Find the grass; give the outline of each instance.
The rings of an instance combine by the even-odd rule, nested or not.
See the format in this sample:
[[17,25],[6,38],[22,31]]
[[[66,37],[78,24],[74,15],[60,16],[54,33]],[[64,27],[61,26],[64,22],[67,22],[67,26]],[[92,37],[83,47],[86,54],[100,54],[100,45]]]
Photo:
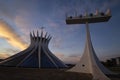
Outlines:
[[82,74],[70,72],[65,72],[64,70],[50,69],[42,69],[28,68],[15,68],[9,67],[11,68],[7,67],[1,67],[0,70],[0,80],[92,80],[92,76],[89,74]]
[[[23,68],[7,67],[0,67],[0,80],[92,80],[92,75],[90,74],[80,73],[70,72],[66,72],[66,70],[52,69],[44,69],[28,68]],[[113,80],[120,80],[120,79],[114,78],[110,79]]]

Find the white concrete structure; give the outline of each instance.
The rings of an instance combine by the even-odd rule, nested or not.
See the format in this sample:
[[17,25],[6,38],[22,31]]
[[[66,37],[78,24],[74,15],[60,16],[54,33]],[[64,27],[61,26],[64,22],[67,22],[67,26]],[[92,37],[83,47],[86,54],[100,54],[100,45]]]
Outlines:
[[30,46],[26,49],[12,56],[11,56],[0,62],[0,66],[5,66],[18,67],[22,67],[37,68],[58,68],[56,69],[62,68],[66,68],[67,66],[58,58],[49,50],[48,46],[50,41],[52,37],[46,33],[47,34],[43,35],[43,31],[42,31],[40,36],[38,30],[35,35],[34,30],[32,34],[30,31],[30,38],[31,42]]
[[106,76],[103,74],[109,74],[107,75],[112,74],[113,74],[113,73],[103,66],[99,61],[99,60],[96,55],[93,47],[92,44],[91,40],[90,35],[88,24],[87,22],[86,30],[87,34],[86,35],[86,43],[85,47],[84,52],[80,60],[76,65],[76,66],[69,70],[68,71],[76,72],[85,73],[91,73],[93,76],[93,80],[111,80]]
[[66,24],[86,24],[86,43],[85,47],[84,52],[80,60],[75,66],[75,67],[72,68],[67,71],[69,71],[83,73],[88,73],[92,74],[93,78],[93,80],[111,80],[105,75],[108,75],[115,74],[113,73],[103,66],[97,57],[93,47],[90,35],[89,26],[88,28],[88,23],[93,23],[104,22],[108,21],[111,17],[110,10],[105,14],[103,13],[99,13],[99,15],[97,10],[97,14],[92,14],[92,12],[89,16],[88,14],[85,16],[81,16],[75,17],[77,16],[73,17],[74,16],[67,17],[66,22]]

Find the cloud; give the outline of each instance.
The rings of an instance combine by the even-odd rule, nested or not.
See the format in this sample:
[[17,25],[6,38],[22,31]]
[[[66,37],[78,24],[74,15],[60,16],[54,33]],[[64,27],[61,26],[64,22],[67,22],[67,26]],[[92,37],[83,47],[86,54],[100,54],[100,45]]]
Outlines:
[[51,26],[53,28],[58,28],[60,26],[52,20],[48,19],[47,20],[47,21],[50,27]]
[[79,61],[81,56],[76,56],[78,55],[74,56],[76,55],[72,56],[74,55],[70,56],[67,56],[61,53],[55,53],[56,56],[61,60],[66,63],[71,63],[75,64]]
[[17,35],[17,34],[11,27],[11,26],[1,19],[0,22],[0,37],[6,39],[4,40],[8,40],[6,41],[13,46],[22,50],[26,48],[27,46],[27,44],[21,39],[19,35]]
[[58,37],[54,37],[53,40],[53,47],[58,48],[60,48],[62,43],[62,39]]
[[4,59],[9,57],[13,55],[14,55],[14,54],[19,52],[19,50],[15,49],[17,50],[13,50],[12,48],[9,48],[5,49],[5,51],[0,51],[0,59]]
[[65,56],[64,62],[69,63],[73,63],[73,64],[77,63],[80,59],[81,56],[67,56],[66,58]]
[[[101,3],[101,7],[98,7],[102,10],[106,10],[105,9],[114,7],[118,5],[119,5],[120,1],[120,0],[105,0],[107,1],[104,1]],[[97,3],[96,2],[96,4],[97,4]]]
[[10,56],[10,54],[2,53],[0,53],[0,59],[4,59]]

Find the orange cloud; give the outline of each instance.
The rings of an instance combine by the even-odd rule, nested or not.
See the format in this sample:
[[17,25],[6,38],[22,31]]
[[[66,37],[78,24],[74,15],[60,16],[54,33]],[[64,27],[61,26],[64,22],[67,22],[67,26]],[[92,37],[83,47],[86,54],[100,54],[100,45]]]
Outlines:
[[10,56],[10,54],[2,53],[0,53],[0,59],[4,59]]
[[6,39],[4,40],[8,40],[6,41],[11,44],[13,46],[18,48],[22,50],[26,48],[27,46],[27,44],[18,36],[20,35],[17,35],[15,31],[11,28],[9,24],[8,24],[4,21],[1,19],[0,22],[0,37]]

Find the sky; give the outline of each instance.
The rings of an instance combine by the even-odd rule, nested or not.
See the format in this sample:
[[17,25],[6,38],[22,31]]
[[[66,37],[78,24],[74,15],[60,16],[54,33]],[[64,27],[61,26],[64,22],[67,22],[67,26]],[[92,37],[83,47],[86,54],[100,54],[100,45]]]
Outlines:
[[49,45],[49,49],[58,57],[63,61],[66,63],[75,63],[79,61],[82,54],[84,50],[86,38],[85,25],[83,24],[68,25],[65,23],[66,15],[70,16],[71,15],[75,15],[76,12],[77,14],[78,15],[83,14],[83,16],[87,9],[88,14],[89,13],[95,13],[96,8],[97,9],[101,12],[106,12],[106,11],[109,7],[111,10],[112,17],[111,18],[108,22],[98,23],[89,24],[92,42],[96,53],[98,57],[100,60],[104,60],[120,56],[120,29],[119,25],[120,21],[120,0],[0,0],[0,58],[6,58],[19,52],[25,49],[29,46],[30,42],[29,33],[34,30],[35,31],[39,30],[39,32],[41,31],[41,27],[44,27],[44,32],[48,32],[52,37],[52,38]]

